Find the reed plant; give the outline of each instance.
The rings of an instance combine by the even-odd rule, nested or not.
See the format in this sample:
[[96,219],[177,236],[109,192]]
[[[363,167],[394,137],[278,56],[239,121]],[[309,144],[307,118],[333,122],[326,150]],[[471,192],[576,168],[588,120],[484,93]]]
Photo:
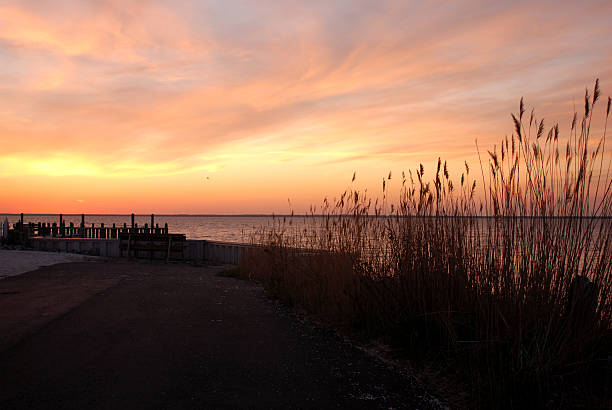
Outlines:
[[472,389],[473,405],[480,407],[568,406],[592,401],[599,405],[610,399],[609,392],[584,394],[610,383],[610,341],[612,306],[609,296],[612,286],[612,186],[610,153],[606,151],[606,133],[611,101],[608,97],[604,128],[597,139],[590,138],[593,109],[601,99],[598,80],[591,94],[586,91],[582,119],[575,112],[568,135],[561,135],[558,124],[546,128],[544,120],[526,112],[522,98],[517,113],[512,115],[514,132],[485,154],[479,151],[480,169],[475,173],[466,162],[458,178],[451,178],[447,165],[441,158],[430,175],[422,166],[401,176],[401,193],[395,202],[387,197],[390,174],[382,180],[382,198],[372,200],[365,191],[349,190],[333,201],[325,200],[320,208],[312,208],[308,217],[276,218],[274,225],[258,230],[251,240],[257,244],[242,261],[241,272],[261,282],[275,295],[333,324],[346,327],[370,338],[381,338],[415,357],[439,357],[467,378]]

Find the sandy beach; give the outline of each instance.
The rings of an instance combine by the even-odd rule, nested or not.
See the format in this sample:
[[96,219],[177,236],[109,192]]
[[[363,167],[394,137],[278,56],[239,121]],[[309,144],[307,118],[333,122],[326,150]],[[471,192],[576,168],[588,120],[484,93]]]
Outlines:
[[98,259],[96,257],[74,254],[65,254],[45,252],[14,250],[0,250],[0,279],[21,274],[32,271],[44,266],[49,266],[60,263],[66,263]]

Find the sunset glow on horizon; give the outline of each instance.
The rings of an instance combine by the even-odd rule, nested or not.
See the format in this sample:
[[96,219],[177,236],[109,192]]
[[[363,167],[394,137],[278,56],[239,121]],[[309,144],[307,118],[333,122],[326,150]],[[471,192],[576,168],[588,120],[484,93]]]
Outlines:
[[[390,170],[396,176],[423,163],[430,172],[438,157],[449,162],[450,171],[456,175],[464,161],[477,162],[475,141],[486,150],[514,131],[509,113],[516,112],[521,96],[549,126],[559,121],[562,135],[567,134],[574,109],[581,112],[585,87],[591,87],[598,77],[604,97],[612,94],[612,2],[507,1],[421,2],[395,1],[224,1],[8,1],[0,0],[0,213],[142,213],[239,214],[303,212],[350,187],[353,171],[358,175],[353,186],[375,192]],[[602,128],[605,104],[598,105],[593,125],[595,137]]]

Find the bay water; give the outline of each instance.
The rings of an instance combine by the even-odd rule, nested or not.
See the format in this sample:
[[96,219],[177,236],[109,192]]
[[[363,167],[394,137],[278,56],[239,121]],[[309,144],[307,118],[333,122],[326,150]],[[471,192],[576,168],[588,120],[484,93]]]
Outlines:
[[[273,224],[273,217],[268,215],[154,215],[154,222],[161,227],[167,222],[170,233],[184,233],[188,239],[202,239],[218,241],[244,243],[249,242],[251,233],[255,230]],[[124,223],[131,227],[131,215],[127,214],[121,215],[106,215],[85,214],[85,221],[86,227],[94,224],[98,228],[102,222],[105,227],[120,226]],[[59,223],[59,214],[24,214],[24,222],[43,223]],[[64,214],[63,219],[68,226],[71,222],[78,227],[81,222],[81,214]],[[0,222],[7,218],[11,226],[20,220],[20,214],[0,214]],[[151,215],[135,215],[135,222],[140,227],[144,227],[145,223],[150,224]]]

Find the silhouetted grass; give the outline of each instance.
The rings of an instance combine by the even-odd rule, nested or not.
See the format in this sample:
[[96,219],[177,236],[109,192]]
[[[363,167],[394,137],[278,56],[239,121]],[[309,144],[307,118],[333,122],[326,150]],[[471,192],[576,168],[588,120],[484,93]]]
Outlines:
[[[243,261],[242,272],[259,281],[279,297],[337,325],[348,326],[371,338],[381,337],[393,345],[400,346],[412,357],[436,357],[468,378],[476,407],[570,406],[579,403],[600,405],[611,398],[606,389],[592,394],[610,382],[610,336],[612,309],[609,294],[612,289],[612,183],[609,158],[605,152],[606,129],[596,142],[590,138],[593,109],[599,98],[598,81],[591,97],[587,90],[582,120],[574,116],[569,135],[562,137],[557,124],[546,131],[543,121],[525,113],[522,99],[518,113],[513,115],[514,133],[482,158],[478,175],[466,164],[458,180],[452,181],[445,162],[438,160],[437,168],[430,178],[422,166],[402,178],[400,199],[390,206],[387,199],[372,202],[363,192],[346,191],[336,201],[324,203],[299,225],[290,219],[277,220],[275,226],[260,230],[252,241],[263,246],[251,251]],[[611,109],[608,97],[606,124]]]

